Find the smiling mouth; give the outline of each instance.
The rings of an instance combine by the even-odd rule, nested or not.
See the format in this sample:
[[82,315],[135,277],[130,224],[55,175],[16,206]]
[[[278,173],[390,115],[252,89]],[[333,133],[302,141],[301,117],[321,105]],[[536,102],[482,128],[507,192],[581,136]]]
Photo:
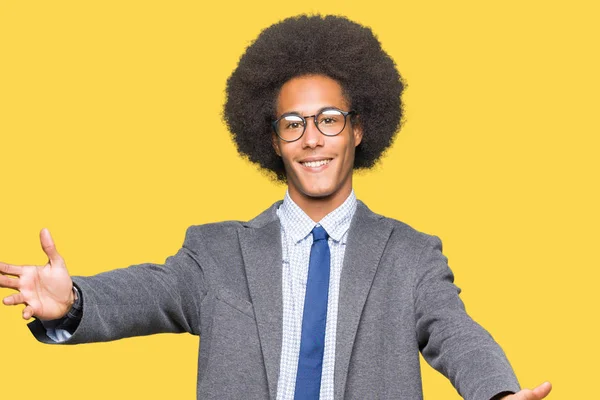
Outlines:
[[300,163],[304,166],[312,168],[316,168],[330,163],[332,159],[324,159],[322,160],[314,161],[302,162]]

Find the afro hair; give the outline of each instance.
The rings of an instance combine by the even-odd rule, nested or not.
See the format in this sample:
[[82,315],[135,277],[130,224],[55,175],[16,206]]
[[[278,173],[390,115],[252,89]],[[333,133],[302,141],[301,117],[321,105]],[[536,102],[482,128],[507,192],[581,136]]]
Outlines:
[[263,30],[254,42],[249,45],[227,82],[223,117],[233,137],[239,153],[268,171],[272,171],[281,182],[286,180],[283,162],[273,149],[271,140],[273,133],[271,122],[275,119],[276,99],[283,84],[295,77],[309,75],[325,75],[339,82],[352,110],[356,112],[363,131],[363,140],[356,148],[354,164],[355,169],[371,168],[391,144],[400,127],[402,116],[401,96],[404,84],[394,62],[381,46],[371,29],[340,16],[302,15],[285,19]]

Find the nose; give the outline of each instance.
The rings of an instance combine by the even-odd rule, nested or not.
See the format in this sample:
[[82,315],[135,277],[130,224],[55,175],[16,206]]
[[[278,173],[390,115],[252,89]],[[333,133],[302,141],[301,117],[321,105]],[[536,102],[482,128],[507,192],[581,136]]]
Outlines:
[[302,138],[302,142],[303,148],[309,148],[313,149],[319,146],[323,146],[324,142],[324,136],[317,128],[315,124],[314,118],[307,118],[307,124],[306,129]]

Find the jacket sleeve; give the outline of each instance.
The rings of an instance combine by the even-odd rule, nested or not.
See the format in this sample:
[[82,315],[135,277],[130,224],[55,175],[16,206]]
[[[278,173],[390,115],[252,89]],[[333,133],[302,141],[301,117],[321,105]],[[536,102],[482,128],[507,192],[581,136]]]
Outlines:
[[514,373],[503,351],[487,331],[469,317],[459,296],[460,289],[453,284],[454,277],[442,252],[441,241],[436,237],[430,237],[422,252],[417,266],[414,298],[415,304],[417,335],[420,350],[428,363],[437,370],[448,377],[461,396],[468,400],[489,400],[499,392],[519,392],[519,385]]
[[[187,332],[200,335],[200,305],[206,293],[204,275],[197,251],[198,233],[189,227],[183,247],[176,255],[168,258],[164,265],[150,264],[143,264],[115,270],[88,277],[73,277],[73,280],[80,289],[83,300],[83,314],[78,327],[69,339],[60,344],[70,344],[111,341],[127,337],[148,335],[158,333],[178,333]],[[52,344],[56,342],[49,338],[41,321],[37,320],[29,324],[30,330],[39,341]]]

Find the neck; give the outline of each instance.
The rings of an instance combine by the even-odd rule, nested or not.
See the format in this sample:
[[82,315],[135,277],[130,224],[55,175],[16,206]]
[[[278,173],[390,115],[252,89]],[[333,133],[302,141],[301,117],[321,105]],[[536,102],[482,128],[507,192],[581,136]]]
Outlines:
[[352,185],[338,191],[330,195],[321,197],[311,197],[291,187],[288,187],[288,191],[291,198],[313,221],[318,222],[322,220],[325,216],[343,204],[350,194],[352,190]]

